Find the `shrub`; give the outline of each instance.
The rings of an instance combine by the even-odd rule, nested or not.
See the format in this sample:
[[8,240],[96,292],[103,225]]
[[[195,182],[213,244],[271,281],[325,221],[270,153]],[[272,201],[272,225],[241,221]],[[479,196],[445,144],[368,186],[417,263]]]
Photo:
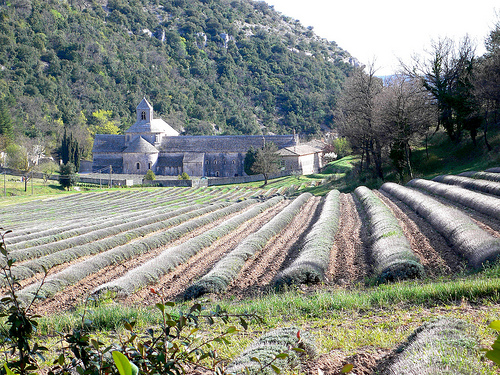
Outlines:
[[408,241],[396,218],[387,206],[369,189],[363,186],[361,186],[355,189],[355,193],[361,202],[367,214],[371,235],[371,249],[372,257],[375,263],[374,268],[374,272],[379,282],[391,281],[410,278],[422,277],[424,274],[424,269],[420,262],[419,258],[414,254]]
[[275,329],[263,335],[256,340],[240,355],[229,364],[226,371],[229,374],[274,374],[282,372],[278,368],[290,370],[298,366],[308,357],[310,358],[316,356],[316,350],[315,345],[310,335],[306,332],[302,332],[299,328],[293,327]]
[[181,180],[188,180],[190,179],[189,175],[185,172],[182,173],[182,174],[178,176],[178,179]]
[[151,169],[148,169],[148,170],[145,175],[144,178],[145,180],[152,181],[156,180],[156,177],[154,173]]
[[338,228],[339,224],[340,208],[339,200],[340,194],[338,190],[332,190],[326,195],[323,205],[320,217],[306,237],[298,258],[287,268],[277,276],[275,284],[279,289],[282,285],[310,283],[316,283],[324,280],[326,271],[328,267],[331,251]]
[[419,374],[423,375],[440,374],[454,375],[459,374],[480,374],[482,366],[478,359],[476,335],[471,332],[471,327],[461,320],[448,318],[441,318],[435,321],[425,324],[417,329],[413,334],[408,337],[407,342],[398,348],[393,358],[379,373],[384,375],[399,374]]

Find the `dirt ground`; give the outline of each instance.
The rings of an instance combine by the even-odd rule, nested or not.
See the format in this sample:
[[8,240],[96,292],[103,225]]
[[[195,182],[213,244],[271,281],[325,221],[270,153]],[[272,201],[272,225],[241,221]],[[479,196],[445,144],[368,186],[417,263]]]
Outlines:
[[[287,227],[258,253],[250,259],[224,295],[224,298],[244,299],[264,293],[270,289],[277,274],[288,266],[298,256],[305,237],[319,217],[322,206],[322,198],[312,197],[302,208],[300,212]],[[331,256],[324,287],[351,288],[371,275],[370,233],[363,208],[354,194],[340,194],[340,223],[331,252]],[[245,238],[258,230],[280,212],[291,201],[285,200],[242,225],[236,230],[201,251],[185,264],[181,265],[161,278],[159,282],[135,293],[120,301],[127,305],[148,305],[156,302],[156,296],[151,295],[149,288],[154,288],[167,299],[180,299],[187,288],[210,270],[221,258],[232,250]],[[386,193],[374,191],[393,213],[410,242],[412,250],[419,257],[428,277],[434,278],[462,271],[465,263],[448,244],[446,240],[425,221],[402,202]],[[158,255],[166,247],[163,247],[110,267],[90,276],[50,298],[36,304],[37,313],[44,315],[71,309],[86,299],[94,288],[122,276],[128,271]],[[345,363],[353,363],[358,375],[372,373],[381,360],[389,354],[388,350],[369,348],[345,359],[341,352],[334,351],[321,355],[307,366],[306,373],[317,375],[319,368],[325,374],[339,374]],[[500,237],[500,222],[464,207],[453,205],[463,210],[482,228],[495,236]],[[214,227],[224,221],[226,217],[196,230],[171,243],[169,247],[178,245]],[[21,282],[23,287],[40,280],[41,274]],[[83,259],[56,267],[50,273],[59,271]],[[304,289],[313,291],[318,287],[310,286]],[[446,204],[451,205],[449,201],[441,200]]]

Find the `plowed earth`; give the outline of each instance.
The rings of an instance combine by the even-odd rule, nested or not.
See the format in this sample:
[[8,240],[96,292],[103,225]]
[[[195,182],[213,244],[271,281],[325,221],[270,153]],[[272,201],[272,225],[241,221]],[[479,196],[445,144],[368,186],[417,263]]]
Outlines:
[[[225,297],[240,299],[257,296],[270,290],[277,274],[293,262],[299,253],[304,239],[320,215],[322,206],[322,199],[314,196],[302,207],[301,211],[287,227],[258,253],[247,261],[245,266],[226,292]],[[332,250],[325,285],[302,287],[306,291],[313,291],[323,287],[334,288],[350,288],[369,277],[371,273],[370,234],[363,208],[353,194],[340,194],[340,224]],[[223,256],[231,251],[245,238],[258,230],[280,212],[290,201],[286,200],[254,218],[200,252],[188,261],[162,277],[159,282],[136,292],[120,302],[129,305],[148,305],[157,302],[149,292],[150,287],[155,288],[168,299],[176,299],[181,297],[185,289],[209,271]],[[429,277],[433,278],[459,272],[465,267],[465,261],[457,255],[442,236],[438,233],[422,218],[402,202],[386,193],[375,192],[394,214],[408,239],[414,252],[420,259]],[[123,263],[108,267],[36,305],[37,312],[43,315],[67,310],[86,299],[92,290],[98,286],[122,276],[129,270],[158,255],[165,247],[146,254],[140,255]],[[326,374],[338,374],[344,363],[354,363],[358,374],[368,374],[388,354],[388,350],[372,348],[347,358],[339,350],[322,355],[309,365],[308,374],[318,374],[319,368]],[[458,205],[453,205],[465,212],[481,227],[495,236],[500,237],[500,221]],[[224,218],[196,230],[171,243],[169,247],[178,245],[212,228],[228,218]],[[41,279],[37,276],[22,282],[23,287]],[[65,264],[55,268],[51,273],[62,270],[70,264]],[[439,199],[445,204],[452,205],[444,199]],[[209,296],[215,300],[218,296]]]

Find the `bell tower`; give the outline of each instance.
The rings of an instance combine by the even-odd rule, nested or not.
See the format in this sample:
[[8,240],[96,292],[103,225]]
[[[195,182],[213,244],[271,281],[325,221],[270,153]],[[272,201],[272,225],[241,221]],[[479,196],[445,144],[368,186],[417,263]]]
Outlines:
[[137,115],[137,122],[148,123],[150,123],[153,118],[153,108],[150,103],[145,99],[144,97],[137,107],[136,111]]

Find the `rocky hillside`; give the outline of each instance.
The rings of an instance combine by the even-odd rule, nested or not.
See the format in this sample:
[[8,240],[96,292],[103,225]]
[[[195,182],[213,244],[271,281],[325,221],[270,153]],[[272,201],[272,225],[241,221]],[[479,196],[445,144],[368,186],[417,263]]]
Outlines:
[[[84,137],[88,129],[104,118],[114,122],[123,131],[132,124],[136,106],[144,95],[152,102],[156,113],[176,128],[190,134],[247,134],[295,132],[314,135],[324,126],[332,126],[332,111],[341,83],[352,67],[353,58],[334,43],[320,38],[299,22],[277,12],[264,2],[242,0],[0,0],[0,103],[2,116],[10,115],[15,135],[41,139],[55,147],[66,125],[76,136]],[[98,111],[113,111],[100,116],[93,115]]]

